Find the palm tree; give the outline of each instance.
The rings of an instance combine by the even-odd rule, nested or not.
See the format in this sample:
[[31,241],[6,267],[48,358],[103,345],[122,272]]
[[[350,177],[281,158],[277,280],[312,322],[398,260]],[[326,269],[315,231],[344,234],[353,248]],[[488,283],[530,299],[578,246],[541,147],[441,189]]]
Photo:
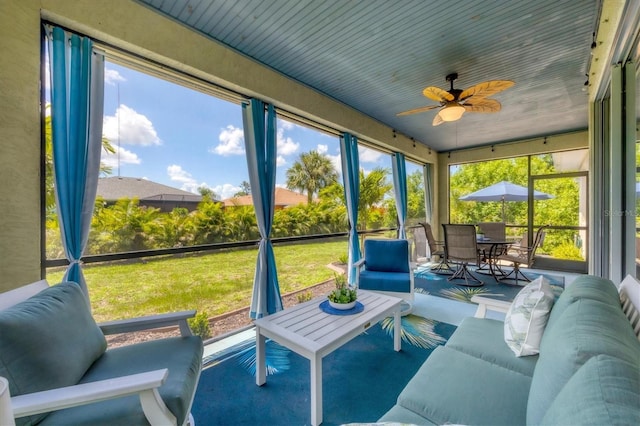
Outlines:
[[[53,151],[52,132],[51,115],[47,114],[44,119],[45,137],[45,203],[47,215],[51,217],[56,215],[55,206],[55,192],[54,185],[53,162]],[[105,152],[112,154],[116,152],[115,149],[109,140],[103,136],[102,141],[102,146]],[[110,175],[112,172],[112,168],[101,161],[100,166],[100,173],[103,175]],[[47,105],[46,108],[49,109],[51,105]]]
[[337,181],[338,175],[333,165],[328,157],[314,150],[306,153],[301,153],[298,160],[287,170],[286,175],[287,180],[286,184],[288,189],[295,190],[300,190],[307,193],[308,203],[312,203],[314,194],[316,194],[323,188]]
[[359,218],[359,223],[362,229],[367,229],[367,223],[373,207],[379,204],[383,201],[386,194],[392,189],[392,185],[387,182],[387,176],[389,172],[386,168],[377,167],[370,172],[365,176],[364,172],[360,169],[360,177]]

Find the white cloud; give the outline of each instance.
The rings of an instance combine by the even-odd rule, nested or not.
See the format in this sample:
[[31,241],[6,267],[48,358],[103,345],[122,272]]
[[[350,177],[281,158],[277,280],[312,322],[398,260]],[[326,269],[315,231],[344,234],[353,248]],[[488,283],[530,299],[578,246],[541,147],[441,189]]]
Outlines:
[[102,150],[101,157],[101,161],[106,165],[115,169],[118,167],[118,162],[120,165],[125,164],[140,164],[141,162],[140,158],[133,152],[118,146],[112,145],[115,151],[113,154]]
[[104,74],[104,82],[107,84],[111,85],[115,85],[117,84],[115,83],[127,81],[126,80],[118,71],[111,69],[105,69]]
[[171,165],[167,167],[167,172],[171,180],[177,182],[181,184],[180,189],[191,192],[198,195],[198,188],[202,187],[211,188],[204,182],[198,183],[196,179],[194,179],[190,173],[184,170],[181,166],[177,165]]
[[292,129],[297,125],[295,124],[283,119],[278,119],[278,130],[282,129],[285,130],[290,130]]
[[211,188],[215,193],[223,199],[231,198],[242,189],[238,186],[227,183],[221,185],[217,185]]
[[184,170],[181,166],[177,165],[171,165],[167,167],[167,172],[169,176],[172,181],[183,182],[190,182],[194,181],[191,174]]
[[277,151],[279,155],[285,156],[293,154],[297,151],[299,147],[299,143],[294,142],[290,137],[285,137],[284,135],[285,127],[279,127],[277,133]]
[[243,130],[232,125],[229,125],[221,131],[219,135],[219,144],[209,151],[224,156],[244,154],[245,151],[244,146],[244,139]]
[[340,175],[342,174],[342,169],[341,158],[340,154],[335,155],[325,154],[330,160],[334,167],[337,173]]
[[277,158],[276,162],[276,166],[279,167],[284,165],[288,163],[287,162],[286,160],[282,155],[278,155]]
[[138,145],[143,146],[160,145],[161,141],[158,137],[157,133],[152,123],[148,118],[123,104],[118,107],[115,116],[105,116],[103,123],[103,135],[110,140],[114,146],[119,140],[121,145]]
[[378,151],[364,147],[359,147],[359,163],[377,163],[380,157],[384,154]]
[[328,151],[328,145],[322,144],[318,144],[316,149],[318,153],[323,154],[327,153]]

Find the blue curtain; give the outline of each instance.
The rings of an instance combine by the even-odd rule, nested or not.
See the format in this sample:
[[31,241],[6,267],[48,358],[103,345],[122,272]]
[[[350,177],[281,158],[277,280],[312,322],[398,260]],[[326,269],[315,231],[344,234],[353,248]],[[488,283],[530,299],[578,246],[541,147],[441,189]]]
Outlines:
[[425,218],[427,223],[432,223],[433,215],[433,192],[434,188],[433,177],[433,168],[432,164],[425,164],[423,172],[425,193]]
[[279,287],[274,253],[270,237],[274,212],[274,203],[276,168],[276,114],[273,105],[266,105],[267,113],[265,118],[265,103],[259,100],[253,99],[247,104],[242,104],[244,135],[248,168],[252,197],[259,231],[261,236],[254,278],[254,285],[250,313],[251,318],[256,319],[280,311],[283,307]]
[[58,215],[65,254],[70,263],[62,280],[77,282],[88,296],[86,284],[81,267],[81,260],[88,238],[96,195],[99,172],[102,135],[103,107],[104,57],[93,52],[91,39],[66,32],[58,27],[47,27],[49,46],[51,85],[51,114],[54,176]]
[[401,153],[394,153],[393,156],[392,169],[394,189],[394,194],[395,198],[398,222],[398,238],[402,239],[406,239],[405,223],[407,214],[407,182],[405,156]]
[[357,224],[359,201],[359,163],[357,138],[345,132],[340,140],[342,172],[344,184],[345,197],[350,228],[349,230],[348,249],[348,284],[355,284],[355,269],[352,265],[359,260],[361,256],[357,230]]

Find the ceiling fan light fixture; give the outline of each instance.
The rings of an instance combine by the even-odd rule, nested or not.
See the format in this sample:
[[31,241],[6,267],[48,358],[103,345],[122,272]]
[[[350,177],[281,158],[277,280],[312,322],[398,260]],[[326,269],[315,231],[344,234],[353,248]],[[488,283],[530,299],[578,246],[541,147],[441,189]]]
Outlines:
[[447,122],[459,120],[462,116],[465,111],[465,108],[456,102],[451,102],[446,105],[439,113],[442,120]]

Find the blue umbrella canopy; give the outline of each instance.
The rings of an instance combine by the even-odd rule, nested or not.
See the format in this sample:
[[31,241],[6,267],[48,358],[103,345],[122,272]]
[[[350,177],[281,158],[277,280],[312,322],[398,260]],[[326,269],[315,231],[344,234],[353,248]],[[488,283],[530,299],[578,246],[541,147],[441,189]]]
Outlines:
[[[527,201],[528,197],[528,188],[506,181],[502,181],[458,198],[463,201],[479,201],[483,202],[492,201],[502,201],[502,210],[503,222],[505,219],[505,210],[504,201]],[[534,190],[533,194],[533,198],[537,200],[552,199],[553,195]]]

